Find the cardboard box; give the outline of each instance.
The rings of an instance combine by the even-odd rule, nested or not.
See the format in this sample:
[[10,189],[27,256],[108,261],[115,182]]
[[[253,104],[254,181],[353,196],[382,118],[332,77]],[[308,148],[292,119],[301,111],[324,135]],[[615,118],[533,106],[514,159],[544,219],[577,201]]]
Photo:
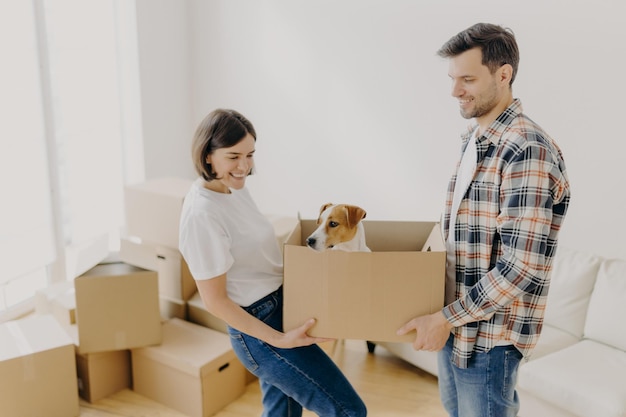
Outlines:
[[51,315],[35,315],[27,318],[0,324],[0,416],[7,417],[42,416],[51,417],[70,417],[79,415],[79,402],[77,388],[76,365],[74,355],[74,345],[68,335]]
[[68,329],[76,338],[79,354],[128,349],[158,344],[161,342],[161,320],[159,308],[158,283],[157,273],[123,263],[97,265],[74,280],[76,300],[76,324]]
[[414,341],[414,333],[397,337],[396,330],[414,317],[435,312],[443,307],[444,294],[446,253],[438,222],[364,221],[367,244],[372,253],[335,251],[317,252],[307,247],[304,242],[317,226],[315,220],[301,220],[284,246],[284,325],[286,329],[296,327],[312,316],[318,320],[309,333],[315,336],[344,339],[358,339],[374,341]]
[[91,403],[107,397],[123,389],[132,388],[130,354],[130,350],[121,350],[119,351],[114,351],[84,354],[76,354],[76,363],[78,379],[79,396]]
[[145,269],[157,271],[159,280],[159,294],[170,299],[186,301],[196,292],[197,288],[188,266],[179,250],[148,242],[142,240],[137,237],[123,237],[120,242],[120,257],[123,262],[140,267]]
[[156,246],[156,261],[159,280],[159,293],[164,296],[185,301],[189,299],[197,290],[196,284],[187,264],[178,249],[172,249],[161,246]]
[[187,304],[185,301],[174,299],[165,296],[159,295],[159,305],[161,317],[162,321],[166,321],[173,318],[177,318],[185,320],[187,316]]
[[246,386],[246,370],[236,357],[231,345],[229,336],[201,326],[178,319],[173,319],[163,324],[163,343],[159,346],[136,349],[132,349],[133,385],[136,392],[192,417],[206,417],[213,414],[243,394]]
[[178,248],[180,215],[183,201],[194,180],[175,178],[161,178],[146,181],[139,184],[126,186],[124,191],[125,199],[125,210],[127,234],[131,236],[136,236],[146,241],[172,248]]
[[[187,302],[187,321],[218,331],[225,334],[228,334],[227,325],[223,320],[208,312],[205,307],[199,293],[197,291]],[[246,370],[246,385],[256,380],[256,376]]]

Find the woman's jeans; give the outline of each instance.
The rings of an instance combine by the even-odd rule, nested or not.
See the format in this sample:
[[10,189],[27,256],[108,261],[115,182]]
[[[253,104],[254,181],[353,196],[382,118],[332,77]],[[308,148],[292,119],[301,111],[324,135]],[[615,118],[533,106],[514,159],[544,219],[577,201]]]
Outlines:
[[517,371],[523,355],[513,346],[498,346],[493,348],[488,352],[473,352],[467,369],[458,368],[452,361],[452,352],[453,336],[450,336],[445,346],[438,354],[438,372],[440,396],[444,407],[451,417],[516,417],[519,410],[519,401],[515,388],[517,380]]
[[[282,349],[274,347],[260,340],[229,327],[228,329],[234,351],[247,369],[259,378],[263,399],[263,417],[301,417],[303,407],[316,413],[321,417],[348,416],[366,416],[367,412],[364,403],[341,371],[319,346],[315,345],[290,349]],[[282,331],[283,301],[282,288],[244,309],[273,328]]]

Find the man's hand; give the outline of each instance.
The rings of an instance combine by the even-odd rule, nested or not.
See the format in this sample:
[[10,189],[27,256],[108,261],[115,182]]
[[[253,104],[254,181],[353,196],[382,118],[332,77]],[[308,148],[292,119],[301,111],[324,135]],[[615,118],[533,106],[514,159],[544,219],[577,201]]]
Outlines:
[[403,335],[408,333],[414,329],[416,332],[416,337],[412,347],[416,350],[439,351],[444,347],[453,326],[448,322],[443,313],[440,311],[432,314],[418,317],[413,319],[397,330],[397,335]]

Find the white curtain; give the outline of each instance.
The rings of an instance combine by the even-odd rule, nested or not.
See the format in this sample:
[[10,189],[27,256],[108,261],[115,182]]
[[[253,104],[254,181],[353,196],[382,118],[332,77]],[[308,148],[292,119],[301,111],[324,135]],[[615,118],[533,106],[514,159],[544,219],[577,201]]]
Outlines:
[[0,68],[0,136],[4,145],[0,157],[0,189],[3,195],[0,216],[0,313],[6,313],[29,301],[36,290],[55,282],[73,278],[101,261],[119,248],[119,232],[123,224],[123,184],[142,180],[143,164],[134,6],[134,1],[32,0],[4,0],[0,5],[0,42],[3,64]]

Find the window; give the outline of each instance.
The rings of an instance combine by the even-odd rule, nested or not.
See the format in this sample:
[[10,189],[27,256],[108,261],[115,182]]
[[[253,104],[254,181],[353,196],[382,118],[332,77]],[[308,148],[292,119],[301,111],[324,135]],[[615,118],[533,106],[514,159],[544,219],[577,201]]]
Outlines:
[[0,3],[0,29],[2,50],[7,52],[0,75],[0,112],[7,120],[0,123],[0,135],[5,146],[0,158],[0,180],[4,194],[0,222],[0,319],[14,316],[33,305],[32,298],[36,290],[56,282],[71,279],[88,269],[119,248],[119,232],[123,222],[123,184],[142,180],[143,175],[138,84],[138,73],[134,11],[134,2],[125,0],[90,2],[75,0],[11,0]]

